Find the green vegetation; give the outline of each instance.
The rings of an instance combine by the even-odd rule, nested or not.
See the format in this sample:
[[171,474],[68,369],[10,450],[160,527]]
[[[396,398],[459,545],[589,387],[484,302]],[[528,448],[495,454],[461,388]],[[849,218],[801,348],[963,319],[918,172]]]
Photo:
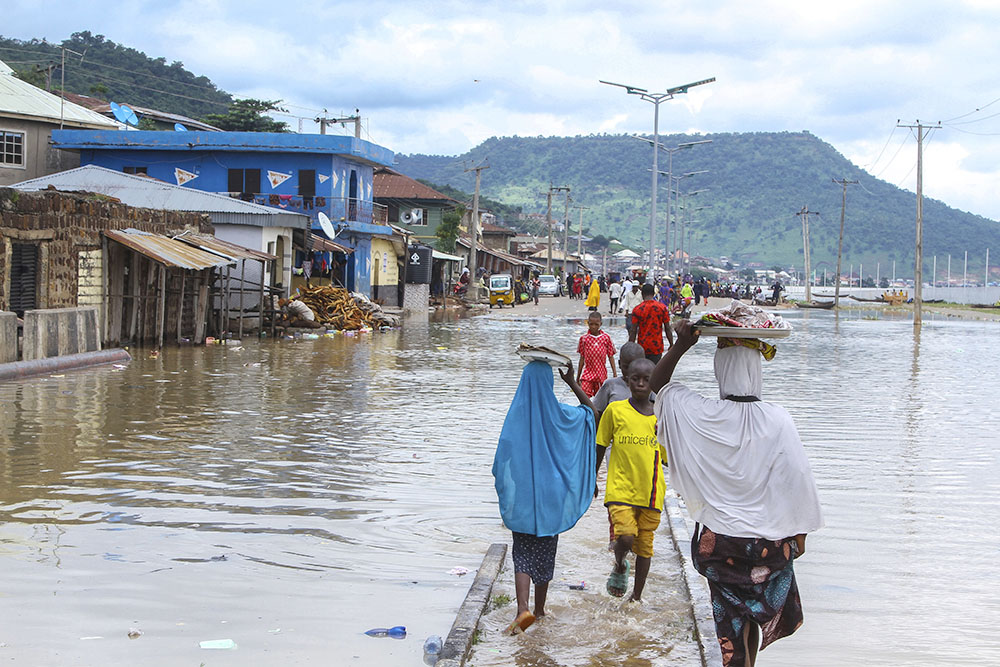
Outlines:
[[436,246],[439,251],[449,253],[453,253],[455,250],[456,241],[458,237],[460,223],[465,211],[464,207],[460,206],[455,209],[443,213],[441,222],[435,232],[437,240]]
[[23,79],[43,88],[58,90],[60,84],[61,46],[66,48],[65,86],[67,91],[180,114],[199,119],[211,113],[223,113],[233,101],[232,96],[216,87],[207,77],[194,75],[179,62],[167,63],[165,58],[150,58],[140,51],[116,43],[103,36],[84,31],[74,33],[60,44],[52,44],[39,39],[21,40],[0,37],[0,57]]
[[[807,132],[697,134],[660,136],[665,146],[709,138],[713,143],[677,152],[673,157],[673,174],[709,170],[681,180],[680,192],[708,189],[688,201],[690,242],[684,246],[694,254],[717,258],[723,254],[736,262],[785,267],[802,265],[802,226],[796,214],[804,205],[822,214],[810,222],[812,267],[821,273],[835,271],[842,189],[832,178],[846,178],[861,181],[848,189],[843,271],[863,263],[866,274],[881,262],[883,275],[896,260],[898,273],[913,271],[915,196],[858,168],[828,144]],[[482,188],[486,196],[529,213],[545,213],[545,192],[550,184],[570,186],[574,205],[586,206],[584,225],[592,233],[619,240],[637,250],[648,246],[651,146],[624,134],[568,137],[491,138],[461,156],[398,155],[398,169],[409,176],[441,185],[432,186],[444,193],[446,186],[467,190],[474,186],[474,175],[462,171],[461,160],[478,162],[488,158],[492,169],[484,173]],[[925,275],[929,275],[934,254],[939,258],[938,266],[949,253],[955,258],[970,250],[970,270],[983,264],[982,248],[1000,246],[1000,223],[954,209],[939,201],[924,198],[924,243]],[[666,178],[662,178],[658,216],[664,221],[657,230],[658,244],[663,244],[666,215]],[[553,205],[553,217],[561,220],[563,208]],[[661,153],[660,169],[666,169],[666,156]],[[694,214],[696,206],[708,207]]]
[[492,610],[508,605],[512,600],[511,596],[504,594],[497,594],[492,597],[490,602]]
[[289,132],[288,123],[277,121],[265,115],[268,111],[287,111],[279,107],[280,100],[272,101],[249,99],[237,99],[229,108],[228,112],[224,114],[209,114],[204,117],[203,121],[226,131],[263,132]]

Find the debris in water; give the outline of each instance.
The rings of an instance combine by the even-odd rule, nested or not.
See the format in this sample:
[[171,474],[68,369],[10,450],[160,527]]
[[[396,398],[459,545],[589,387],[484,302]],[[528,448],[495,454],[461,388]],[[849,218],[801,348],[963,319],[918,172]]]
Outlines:
[[405,626],[396,626],[389,628],[374,628],[364,632],[367,636],[378,637],[388,636],[397,639],[401,639],[406,637],[406,630]]
[[459,576],[463,576],[468,574],[469,570],[464,567],[458,566],[449,570],[448,574]]
[[219,639],[217,640],[206,640],[200,642],[200,648],[205,649],[230,650],[237,648],[237,644],[231,639]]
[[143,632],[137,628],[133,627],[128,630],[128,637],[131,639],[136,639],[142,636]]

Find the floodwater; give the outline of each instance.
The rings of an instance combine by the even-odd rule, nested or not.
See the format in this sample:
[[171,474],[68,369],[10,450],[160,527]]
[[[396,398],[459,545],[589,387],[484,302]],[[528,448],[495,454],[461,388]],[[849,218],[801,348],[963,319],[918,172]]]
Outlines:
[[[383,334],[166,350],[159,359],[138,358],[125,368],[106,367],[0,385],[0,660],[14,664],[419,665],[426,635],[446,634],[488,544],[510,541],[499,520],[490,470],[495,443],[522,366],[510,352],[522,339],[572,351],[584,324],[558,319],[511,321],[481,318],[415,325]],[[796,567],[805,611],[805,626],[762,652],[762,665],[961,665],[990,663],[1000,650],[998,588],[1000,477],[998,396],[1000,327],[995,323],[926,318],[918,338],[908,320],[860,313],[794,312],[788,316],[796,330],[765,368],[765,398],[783,403],[795,417],[818,480],[827,526],[812,536]],[[693,664],[670,556],[655,557],[643,607],[619,610],[602,591],[609,566],[603,510],[597,503],[576,528],[561,539],[548,620],[506,645],[495,634],[513,606],[489,613],[475,664]],[[682,362],[675,377],[712,396],[711,345],[702,341]],[[364,629],[407,625],[407,639],[370,638]],[[199,641],[233,639],[236,650],[201,650]],[[512,595],[508,569],[497,588]],[[582,593],[561,584],[586,579]]]

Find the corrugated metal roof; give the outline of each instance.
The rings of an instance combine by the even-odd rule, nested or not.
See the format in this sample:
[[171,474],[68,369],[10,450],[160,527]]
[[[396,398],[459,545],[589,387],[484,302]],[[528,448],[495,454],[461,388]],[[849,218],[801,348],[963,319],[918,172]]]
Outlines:
[[232,260],[199,249],[168,237],[132,229],[103,231],[105,236],[130,248],[165,266],[193,270],[198,270],[234,264]]
[[278,259],[274,255],[244,247],[218,238],[214,236],[186,232],[172,238],[209,252],[233,259],[250,259],[264,261],[272,261]]
[[351,254],[356,250],[330,240],[318,235],[307,232],[310,238],[309,242],[309,246],[313,251],[326,252],[340,252],[346,254]]
[[[147,117],[162,122],[180,122],[188,129],[211,131],[221,131],[219,128],[186,116],[144,107],[137,106],[130,103],[126,103],[140,118]],[[110,103],[99,98],[67,92],[61,93],[64,99],[113,119]]]
[[68,101],[64,101],[59,97],[15,77],[11,68],[0,61],[0,115],[5,116],[58,123],[61,116],[64,124],[73,127],[81,127],[95,129],[119,129],[120,124],[97,113]]
[[45,190],[52,186],[61,191],[79,191],[94,192],[113,197],[131,206],[164,210],[203,212],[209,214],[215,222],[219,223],[308,228],[310,224],[309,216],[303,214],[283,211],[251,202],[247,202],[224,195],[187,188],[144,176],[127,174],[95,165],[88,165],[22,182],[9,187],[26,191]]
[[385,198],[409,200],[430,200],[457,203],[455,200],[413,179],[391,169],[383,168],[375,171],[373,177],[373,198],[377,200]]

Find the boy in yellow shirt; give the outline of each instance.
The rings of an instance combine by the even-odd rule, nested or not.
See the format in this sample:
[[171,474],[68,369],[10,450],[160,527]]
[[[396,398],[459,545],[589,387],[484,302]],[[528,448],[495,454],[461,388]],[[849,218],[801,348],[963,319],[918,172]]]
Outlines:
[[629,566],[626,555],[631,549],[636,555],[636,571],[631,601],[640,601],[653,553],[653,533],[659,525],[666,485],[661,464],[666,465],[666,452],[656,439],[654,405],[649,399],[651,374],[655,364],[641,357],[629,365],[627,381],[632,394],[629,399],[610,403],[601,418],[597,431],[597,468],[599,472],[607,448],[611,447],[604,504],[609,509],[616,539],[614,545],[615,565],[607,581],[607,592],[616,597],[623,597],[627,591]]

